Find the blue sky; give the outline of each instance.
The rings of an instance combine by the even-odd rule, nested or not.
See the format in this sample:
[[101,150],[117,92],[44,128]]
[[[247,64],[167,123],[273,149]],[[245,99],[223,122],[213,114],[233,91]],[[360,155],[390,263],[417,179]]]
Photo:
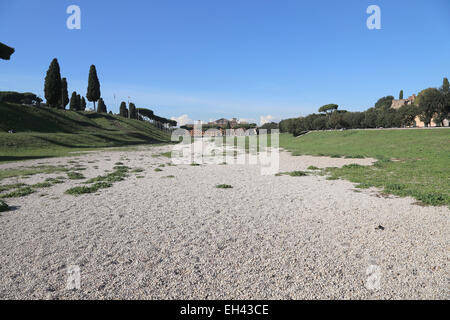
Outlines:
[[[17,49],[11,61],[0,61],[0,90],[31,91],[43,96],[43,80],[50,62],[55,56],[59,60],[63,77],[67,77],[70,91],[86,94],[89,65],[95,64],[101,81],[102,95],[109,109],[117,112],[120,101],[130,98],[137,106],[152,108],[159,116],[203,120],[235,117],[259,122],[261,118],[277,120],[316,112],[321,105],[335,103],[348,110],[365,110],[386,94],[397,96],[401,88],[407,96],[428,87],[440,85],[443,77],[450,75],[450,0],[422,1],[400,0],[291,1],[241,0],[120,1],[50,0],[45,1],[0,0],[0,41]],[[81,7],[81,30],[68,30],[66,8],[73,3]],[[368,30],[366,8],[373,3],[381,8],[381,30]]]

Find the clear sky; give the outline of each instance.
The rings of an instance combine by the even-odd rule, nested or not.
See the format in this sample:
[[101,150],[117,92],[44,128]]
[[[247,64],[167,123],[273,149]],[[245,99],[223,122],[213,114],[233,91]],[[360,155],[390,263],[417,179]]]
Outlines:
[[[348,110],[364,110],[373,105],[379,97],[390,95],[397,96],[402,88],[407,96],[424,88],[441,85],[443,76],[450,76],[450,0],[355,0],[331,1],[237,0],[168,0],[154,1],[132,0],[123,1],[51,0],[34,1],[14,0],[0,0],[0,41],[17,49],[11,61],[0,61],[0,90],[29,91],[42,95],[45,73],[52,59],[58,57],[62,74],[69,81],[69,96],[73,90],[86,95],[89,66],[95,63],[101,83],[102,95],[109,109],[117,112],[120,101],[130,99],[139,107],[148,107],[163,117],[207,120],[234,117],[260,122],[261,117],[277,120],[316,112],[321,105],[335,103]],[[70,30],[66,28],[67,8],[71,3],[81,7],[81,30]],[[368,6],[373,4],[381,7],[381,30],[369,30],[366,25]]]

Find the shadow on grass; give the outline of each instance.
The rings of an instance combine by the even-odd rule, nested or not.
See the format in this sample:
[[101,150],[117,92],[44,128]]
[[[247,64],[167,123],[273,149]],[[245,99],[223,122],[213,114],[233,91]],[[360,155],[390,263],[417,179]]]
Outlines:
[[8,162],[21,161],[32,160],[48,158],[52,158],[54,156],[49,156],[43,155],[41,156],[37,155],[35,156],[0,156],[0,163],[3,162]]

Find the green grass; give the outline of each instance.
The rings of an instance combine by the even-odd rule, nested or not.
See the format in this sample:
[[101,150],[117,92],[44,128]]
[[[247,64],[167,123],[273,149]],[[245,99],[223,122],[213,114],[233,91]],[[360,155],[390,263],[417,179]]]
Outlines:
[[347,165],[342,168],[327,168],[328,180],[345,179],[358,184],[359,188],[377,187],[387,193],[403,197],[410,196],[427,205],[445,205],[450,206],[450,129],[434,129],[430,130],[355,130],[340,132],[314,132],[300,138],[296,138],[288,134],[280,134],[280,147],[292,151],[294,155],[316,155],[331,156],[339,154],[347,158],[375,158],[379,160],[372,166]]
[[216,188],[223,189],[229,189],[234,188],[230,185],[224,184],[219,184],[221,185],[217,185]]
[[123,166],[119,166],[114,168],[115,170],[111,173],[93,178],[87,181],[86,184],[88,184],[98,182],[106,182],[110,183],[122,181],[128,176],[128,172],[130,168]]
[[18,184],[1,185],[0,186],[0,193],[3,192],[8,191],[14,189],[15,189],[26,186],[26,184],[22,183],[16,183]]
[[48,188],[52,186],[52,184],[48,182],[41,182],[43,183],[38,183],[31,186],[32,188],[39,189],[44,188]]
[[303,171],[294,171],[290,172],[282,172],[275,175],[277,176],[288,175],[292,177],[299,177],[308,176],[308,173]]
[[31,194],[35,192],[35,190],[29,186],[25,186],[17,189],[9,193],[1,195],[0,198],[17,198],[26,196]]
[[172,158],[172,152],[165,152],[167,153],[162,153],[161,156],[163,157],[170,158],[168,159]]
[[63,167],[49,166],[42,165],[40,166],[29,167],[10,169],[1,169],[0,172],[0,180],[8,178],[28,176],[30,176],[38,174],[49,174],[53,173],[64,172],[69,170]]
[[[110,147],[118,147],[135,145],[170,143],[170,135],[146,122],[129,119],[114,115],[41,108],[5,103],[0,103],[0,162],[16,161],[61,156],[67,156],[77,152]],[[15,130],[15,134],[6,133],[11,129]]]
[[67,175],[70,180],[81,180],[85,179],[84,175],[78,172],[74,172],[70,171],[71,172],[67,172]]
[[0,212],[5,212],[10,210],[10,207],[2,200],[0,200]]
[[56,178],[48,178],[44,181],[47,182],[48,182],[52,184],[60,184],[64,183],[65,177],[58,177]]
[[94,193],[100,190],[100,189],[104,189],[112,187],[112,183],[106,182],[99,182],[89,186],[81,186],[72,188],[67,190],[65,193],[69,195],[78,196],[78,195]]
[[321,169],[315,166],[310,166],[306,169],[311,170],[315,170],[313,171],[317,170],[319,170]]

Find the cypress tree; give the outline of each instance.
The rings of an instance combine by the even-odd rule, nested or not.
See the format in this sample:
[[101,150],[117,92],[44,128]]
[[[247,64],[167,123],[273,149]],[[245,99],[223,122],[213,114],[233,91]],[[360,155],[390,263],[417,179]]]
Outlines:
[[449,93],[450,91],[450,86],[448,78],[444,78],[443,81],[442,91],[445,93]]
[[69,108],[72,111],[78,111],[78,97],[76,92],[73,92],[71,96]]
[[66,78],[62,78],[62,84],[61,107],[63,109],[65,109],[69,102],[68,92],[68,88],[67,80]]
[[103,99],[101,97],[98,101],[98,105],[97,110],[98,113],[107,113],[107,108],[105,104]]
[[62,83],[60,72],[60,67],[57,59],[55,58],[51,63],[47,72],[45,79],[45,83],[44,87],[45,97],[47,101],[47,105],[51,107],[56,108],[60,107],[61,103]]
[[86,109],[86,105],[87,107],[86,101],[84,97],[81,98],[80,109],[81,111],[85,111]]
[[128,118],[128,110],[125,102],[121,102],[120,107],[120,116],[127,118]]
[[77,94],[77,110],[80,111],[81,109],[81,95],[79,94]]
[[98,78],[95,65],[91,65],[89,73],[88,85],[86,97],[89,101],[94,103],[94,111],[95,109],[95,103],[100,99],[101,95],[99,79]]
[[399,95],[399,99],[402,100],[404,96],[403,90],[401,90]]
[[137,111],[135,106],[134,103],[130,103],[129,106],[129,118],[132,119],[137,119]]

